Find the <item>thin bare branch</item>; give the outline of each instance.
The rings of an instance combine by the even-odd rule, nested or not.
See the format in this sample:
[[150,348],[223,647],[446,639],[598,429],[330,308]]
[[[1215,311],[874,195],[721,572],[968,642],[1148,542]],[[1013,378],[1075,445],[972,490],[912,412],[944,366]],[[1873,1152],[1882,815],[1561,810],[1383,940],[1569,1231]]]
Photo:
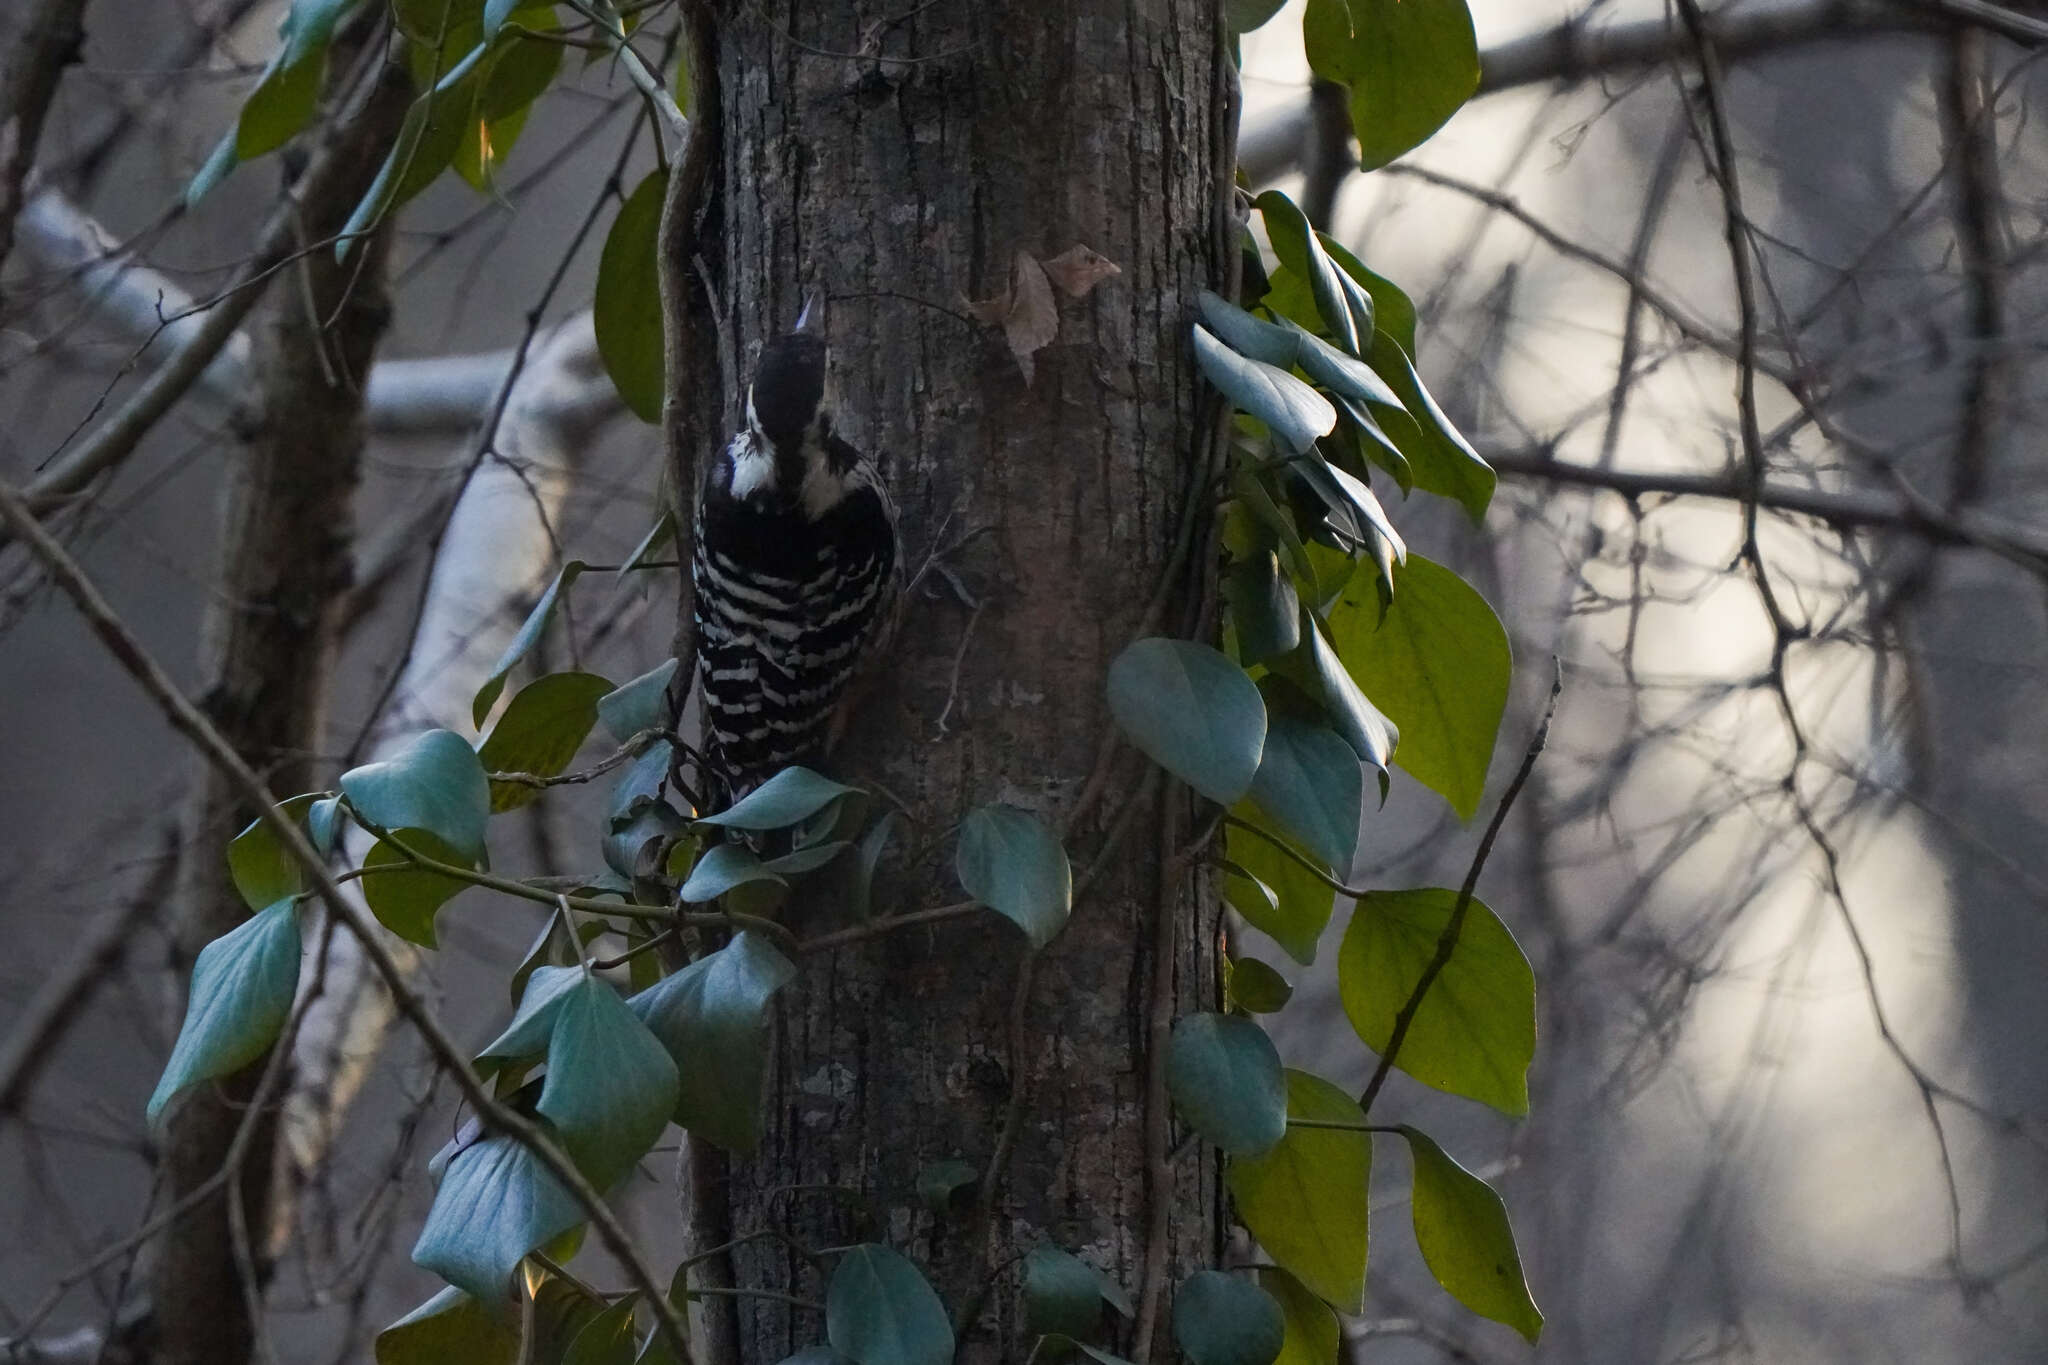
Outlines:
[[601,1194],[538,1125],[499,1102],[469,1064],[467,1052],[429,1010],[385,948],[375,922],[344,893],[298,826],[277,809],[277,798],[142,645],[70,555],[44,529],[19,493],[0,483],[0,517],[43,566],[58,589],[68,597],[120,667],[140,686],[167,721],[237,788],[312,883],[323,907],[355,937],[405,1017],[426,1043],[437,1063],[451,1076],[486,1130],[505,1134],[532,1151],[542,1166],[569,1191],[651,1308],[668,1344],[685,1363],[691,1360],[688,1329],[666,1292]]

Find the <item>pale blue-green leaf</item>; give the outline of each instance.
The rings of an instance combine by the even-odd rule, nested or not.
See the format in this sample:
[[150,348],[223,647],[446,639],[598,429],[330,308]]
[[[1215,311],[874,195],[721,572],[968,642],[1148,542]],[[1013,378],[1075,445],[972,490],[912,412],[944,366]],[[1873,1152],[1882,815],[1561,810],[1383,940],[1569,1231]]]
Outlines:
[[861,836],[856,846],[856,855],[847,886],[847,907],[855,919],[866,920],[871,916],[873,905],[873,884],[879,864],[887,849],[894,830],[901,817],[900,812],[892,809],[884,812]]
[[644,808],[625,829],[605,832],[600,847],[607,867],[630,886],[634,877],[651,873],[655,870],[651,862],[643,866],[642,858],[651,847],[666,841],[669,854],[673,857],[679,846],[694,847],[694,840],[684,838],[689,828],[688,822],[665,801]]
[[525,1146],[510,1136],[492,1136],[465,1148],[449,1161],[412,1254],[413,1261],[483,1302],[496,1303],[508,1297],[511,1275],[524,1255],[578,1224],[583,1214],[577,1201]]
[[[557,966],[537,965],[531,969],[513,1019],[502,1033],[478,1054],[479,1070],[489,1070],[481,1064],[539,1057],[547,1048],[554,1031],[556,1014],[566,994],[585,979],[586,974],[581,966]],[[542,939],[544,945],[549,935],[559,932],[559,920],[552,920]]]
[[1415,1237],[1433,1277],[1472,1312],[1514,1328],[1533,1346],[1537,1341],[1545,1319],[1530,1295],[1505,1205],[1496,1191],[1449,1156],[1432,1138],[1405,1124],[1399,1130],[1410,1146],[1414,1167],[1412,1209]]
[[437,729],[422,733],[389,758],[348,770],[340,779],[340,786],[358,815],[385,830],[420,829],[431,831],[470,862],[482,857],[490,805],[489,782],[475,749],[452,731]]
[[1183,1017],[1174,1027],[1167,1055],[1167,1088],[1178,1110],[1199,1135],[1233,1155],[1257,1155],[1279,1142],[1286,1132],[1286,1089],[1278,1053],[1264,1029],[1249,1019],[1216,1013],[1198,1013]]
[[341,797],[336,795],[319,798],[307,809],[306,826],[309,839],[314,849],[324,857],[333,852],[340,831]]
[[233,1073],[263,1055],[278,1036],[290,1012],[299,974],[301,941],[293,898],[280,900],[203,948],[194,964],[184,1020],[165,1069],[147,1105],[146,1116],[153,1125],[173,1098],[190,1086]]
[[1318,233],[1318,239],[1346,278],[1367,295],[1366,324],[1359,329],[1361,338],[1369,335],[1374,326],[1390,335],[1408,355],[1415,355],[1417,311],[1406,293],[1392,282],[1365,267],[1351,251],[1325,233]]
[[1336,410],[1316,390],[1287,370],[1243,356],[1198,325],[1193,330],[1196,357],[1204,375],[1238,408],[1263,422],[1294,451],[1304,451],[1336,424]]
[[862,1365],[950,1365],[956,1344],[946,1310],[922,1273],[910,1261],[887,1246],[870,1243],[853,1247],[842,1255],[828,1283],[826,1305],[827,1336],[832,1346]]
[[1026,1332],[1036,1335],[1055,1333],[1076,1338],[1092,1334],[1100,1322],[1103,1303],[1098,1270],[1051,1243],[1040,1243],[1027,1254],[1024,1264],[1023,1293]]
[[1291,652],[1299,645],[1299,600],[1291,577],[1282,569],[1276,551],[1261,550],[1231,568],[1223,580],[1223,592],[1229,606],[1239,660],[1247,667]]
[[1310,679],[1333,725],[1360,758],[1385,773],[1401,737],[1398,728],[1366,698],[1323,633],[1323,627],[1304,604],[1302,626]]
[[774,993],[796,977],[796,968],[763,935],[742,930],[723,948],[705,956],[626,1002],[667,1049],[679,1072],[679,1089],[674,1114],[676,1123],[733,1151],[751,1151],[758,1141],[760,1096],[768,1027],[766,1012]]
[[1002,914],[1023,929],[1034,948],[1044,948],[1064,925],[1071,909],[1072,883],[1070,863],[1057,835],[1040,817],[1008,805],[990,804],[974,808],[960,824],[955,866],[960,882],[970,896]]
[[780,829],[796,825],[831,803],[861,789],[834,782],[805,767],[791,766],[778,772],[759,787],[723,812],[702,818],[701,823],[753,831]]
[[762,867],[784,879],[807,874],[828,866],[852,845],[850,841],[836,840],[830,842],[805,846],[767,860]]
[[1297,348],[1296,362],[1312,380],[1340,396],[1357,401],[1397,407],[1401,405],[1396,391],[1363,361],[1338,349],[1325,340],[1290,321],[1287,325],[1293,335]]
[[615,834],[627,828],[652,806],[663,799],[669,783],[675,755],[674,745],[665,740],[656,740],[646,747],[612,786],[607,807],[607,831]]
[[720,844],[709,849],[696,865],[681,889],[680,895],[683,902],[695,904],[712,901],[739,886],[752,882],[769,882],[787,885],[786,880],[763,864],[751,850],[736,844]]
[[1407,552],[1405,543],[1393,527],[1382,505],[1367,484],[1315,452],[1295,458],[1292,465],[1329,509],[1340,518],[1339,527],[1363,540],[1375,532],[1384,539],[1396,559],[1405,560]]
[[1282,369],[1293,367],[1299,356],[1298,333],[1280,324],[1265,321],[1209,290],[1204,290],[1197,296],[1203,323],[1214,335],[1239,354]]
[[1261,763],[1249,795],[1274,824],[1304,847],[1338,878],[1348,877],[1356,847],[1363,810],[1363,783],[1358,756],[1340,735],[1324,726],[1272,709]]
[[678,1069],[665,1047],[604,980],[588,973],[557,1005],[549,1047],[547,1079],[536,1109],[554,1123],[563,1148],[598,1189],[608,1189],[643,1157],[668,1123],[678,1095]]
[[1182,1283],[1174,1295],[1172,1321],[1175,1341],[1192,1365],[1272,1365],[1284,1343],[1284,1322],[1280,1306],[1254,1283],[1216,1270],[1197,1271]]
[[1210,646],[1154,636],[1131,643],[1111,665],[1107,682],[1110,713],[1138,749],[1208,798],[1224,805],[1234,802],[1247,791],[1258,767],[1266,730],[1266,710],[1255,685],[1235,662]]
[[1376,411],[1367,404],[1340,396],[1335,400],[1347,427],[1359,444],[1363,454],[1393,478],[1405,497],[1412,492],[1414,485],[1413,469],[1399,443],[1389,432],[1388,425],[1402,425],[1410,429],[1409,442],[1413,444],[1420,439],[1419,428],[1404,412],[1381,407]]
[[1264,220],[1269,240],[1282,265],[1308,281],[1319,314],[1334,340],[1344,350],[1356,355],[1362,351],[1362,339],[1337,269],[1298,206],[1288,196],[1277,190],[1267,190],[1254,201]]
[[231,128],[217,143],[188,183],[183,196],[184,206],[188,211],[193,208],[223,180],[239,163],[237,152],[238,130]]
[[668,695],[669,686],[679,665],[675,658],[668,658],[652,669],[620,686],[596,703],[599,720],[616,741],[623,744],[646,731],[667,729],[670,718]]

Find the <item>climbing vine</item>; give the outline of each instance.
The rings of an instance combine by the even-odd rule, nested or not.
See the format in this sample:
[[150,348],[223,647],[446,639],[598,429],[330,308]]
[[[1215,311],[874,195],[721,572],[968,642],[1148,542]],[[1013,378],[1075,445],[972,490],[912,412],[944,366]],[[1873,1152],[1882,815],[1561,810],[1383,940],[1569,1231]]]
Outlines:
[[[1212,861],[1229,905],[1304,967],[1313,963],[1340,894],[1356,901],[1336,954],[1343,1013],[1379,1065],[1362,1095],[1283,1064],[1260,1019],[1286,1008],[1292,990],[1280,971],[1249,957],[1226,961],[1220,1009],[1179,1018],[1162,1061],[1168,1092],[1189,1133],[1221,1151],[1231,1203],[1265,1255],[1250,1277],[1206,1268],[1175,1287],[1170,1328],[1195,1365],[1335,1360],[1338,1318],[1365,1308],[1371,1163],[1383,1142],[1407,1148],[1415,1235],[1431,1273],[1465,1307],[1534,1339],[1541,1328],[1500,1196],[1423,1131],[1375,1112],[1388,1070],[1514,1116],[1526,1113],[1535,1019],[1533,974],[1504,922],[1472,893],[1496,820],[1460,889],[1348,886],[1361,826],[1399,768],[1470,821],[1478,813],[1509,689],[1508,638],[1482,596],[1449,569],[1410,552],[1378,489],[1441,496],[1481,520],[1495,476],[1435,403],[1416,370],[1416,309],[1403,292],[1311,226],[1288,195],[1241,197],[1241,287],[1188,300],[1192,354],[1230,411],[1206,497],[1221,499],[1220,639],[1142,638],[1119,653],[1102,684],[1121,736],[1215,808],[1192,854]],[[689,749],[670,712],[675,659],[622,684],[582,670],[546,673],[505,694],[583,576],[666,571],[660,526],[624,565],[566,563],[473,699],[479,743],[443,729],[277,808],[324,859],[367,850],[341,874],[390,934],[433,950],[440,913],[458,896],[507,895],[548,907],[548,922],[509,980],[510,1022],[470,1063],[477,1082],[554,1146],[473,1121],[428,1163],[438,1189],[412,1253],[448,1287],[381,1334],[379,1361],[681,1361],[696,1258],[676,1266],[665,1297],[596,1288],[568,1268],[601,1195],[646,1156],[671,1125],[738,1155],[754,1149],[772,1004],[811,956],[908,927],[993,910],[1041,951],[1073,913],[1077,884],[1059,833],[1037,814],[997,803],[962,812],[950,839],[961,902],[917,909],[882,905],[875,879],[904,821],[879,795],[793,766],[727,809],[710,811],[679,783]],[[649,13],[598,1],[392,0],[419,91],[413,112],[337,250],[450,169],[484,191],[567,49],[584,47],[620,60],[666,128],[684,105],[629,42]],[[257,820],[226,851],[250,917],[199,955],[183,1028],[148,1109],[154,1120],[185,1090],[250,1065],[289,1031],[300,986],[302,916],[327,885],[268,820]],[[1310,0],[1303,30],[1315,72],[1348,87],[1364,162],[1383,165],[1432,133],[1477,86],[1477,57],[1463,0]],[[829,1354],[868,1365],[941,1365],[955,1351],[954,1322],[921,1270],[896,1248],[874,1242],[803,1252],[829,1266],[820,1332]],[[596,309],[599,349],[628,407],[657,421],[664,378],[653,260],[665,171],[625,197],[602,256]],[[333,34],[366,0],[295,0],[280,53],[187,193],[196,200],[239,164],[296,138],[312,123]],[[601,781],[610,792],[584,876],[512,879],[490,871],[490,822],[565,784]],[[1019,1278],[1028,1331],[1106,1363],[1109,1320],[1136,1311],[1123,1285],[1049,1242],[1025,1253]],[[957,1161],[928,1170],[920,1192],[942,1214],[978,1173]],[[801,938],[780,912],[796,896],[832,928]],[[1264,24],[1278,3],[1228,0],[1234,32]],[[595,734],[606,751],[575,766]],[[528,1317],[507,1315],[516,1283]]]

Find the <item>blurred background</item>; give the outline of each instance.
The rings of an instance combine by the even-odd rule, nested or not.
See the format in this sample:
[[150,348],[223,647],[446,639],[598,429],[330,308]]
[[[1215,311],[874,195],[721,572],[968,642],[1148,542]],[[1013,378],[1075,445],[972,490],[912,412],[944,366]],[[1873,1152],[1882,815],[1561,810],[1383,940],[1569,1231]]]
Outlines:
[[[1285,189],[1419,304],[1422,372],[1504,480],[1483,532],[1423,500],[1393,510],[1411,544],[1480,584],[1508,624],[1520,668],[1493,775],[1510,776],[1559,660],[1565,688],[1550,743],[1480,886],[1536,965],[1541,1010],[1531,1118],[1514,1124],[1394,1076],[1388,1099],[1504,1188],[1547,1329],[1535,1359],[1560,1362],[2043,1360],[2048,1340],[2048,467],[2039,454],[2048,138],[2036,116],[2048,17],[2029,3],[1754,0],[1711,7],[1736,158],[1716,162],[1692,44],[1662,0],[1475,0],[1483,93],[1405,162],[1360,177],[1302,58],[1298,3],[1243,41],[1245,177]],[[563,555],[617,563],[655,520],[655,436],[616,408],[584,321],[610,203],[653,164],[624,83],[599,62],[541,103],[490,195],[445,180],[407,208],[395,249],[392,329],[369,391],[375,441],[358,496],[357,572],[327,754],[337,764],[431,722],[465,728],[469,695]],[[19,554],[0,551],[0,1041],[0,1270],[0,1337],[32,1337],[43,1359],[91,1359],[133,1285],[132,1233],[153,1202],[152,1149],[140,1113],[177,1028],[165,910],[180,847],[190,756]],[[139,371],[135,355],[159,317],[223,284],[278,189],[276,164],[250,164],[189,215],[166,214],[276,44],[276,0],[95,0],[84,58],[60,91],[4,281],[9,324],[0,337],[0,475],[19,485]],[[435,1283],[405,1258],[452,1109],[411,1041],[345,992],[301,1056],[286,1171],[300,1224],[267,1300],[282,1360],[350,1360]],[[231,346],[189,401],[57,527],[149,647],[175,669],[192,664],[215,569],[221,458],[252,357]],[[1348,1327],[1357,1360],[1520,1361],[1528,1348],[1442,1299],[1398,1215],[1375,1223],[1371,1313]],[[481,1046],[505,1018],[504,984],[544,917],[501,903],[443,917],[444,949],[424,981],[463,1042]],[[1353,885],[1456,885],[1478,834],[1400,774],[1384,811],[1369,815]],[[673,602],[664,586],[582,595],[573,634],[585,666],[622,681],[666,654]],[[1343,1082],[1371,1069],[1319,968],[1277,1024],[1284,1052]],[[580,867],[593,807],[574,790],[540,805],[499,860],[537,871]],[[537,315],[496,458],[478,463],[472,434]],[[1748,349],[1767,479],[1747,484],[1737,384]],[[1734,289],[1726,208],[1737,187],[1757,286],[1747,309]],[[658,1254],[672,1235],[671,1193],[649,1189],[632,1224]],[[1277,947],[1246,945],[1297,978]]]

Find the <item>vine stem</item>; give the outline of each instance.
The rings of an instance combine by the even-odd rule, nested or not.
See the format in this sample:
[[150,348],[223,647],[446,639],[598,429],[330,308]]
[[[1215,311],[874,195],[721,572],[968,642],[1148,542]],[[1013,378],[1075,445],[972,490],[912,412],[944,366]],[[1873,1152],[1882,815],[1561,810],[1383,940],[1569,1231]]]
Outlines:
[[257,811],[261,820],[316,887],[325,909],[360,942],[364,955],[442,1068],[450,1074],[486,1129],[505,1134],[533,1153],[543,1168],[563,1185],[597,1230],[602,1241],[647,1298],[666,1342],[685,1365],[692,1361],[687,1325],[604,1197],[539,1125],[503,1105],[471,1067],[466,1054],[413,990],[364,909],[344,894],[301,829],[279,809],[276,796],[212,723],[179,688],[109,604],[74,558],[45,530],[14,488],[0,481],[0,517],[66,595],[123,670],[128,673],[168,720]]
[[1386,1047],[1358,1103],[1363,1115],[1369,1115],[1373,1103],[1391,1071],[1426,993],[1450,961],[1474,896],[1476,885],[1508,814],[1530,776],[1543,749],[1563,686],[1561,662],[1553,655],[1553,677],[1545,709],[1514,778],[1501,799],[1475,853],[1448,920],[1436,944],[1434,954],[1396,1016]]
[[1363,888],[1353,888],[1336,879],[1271,833],[1248,821],[1225,813],[1222,818],[1223,825],[1242,829],[1267,843],[1306,871],[1321,884],[1334,891],[1355,899],[1363,897],[1368,891]]

